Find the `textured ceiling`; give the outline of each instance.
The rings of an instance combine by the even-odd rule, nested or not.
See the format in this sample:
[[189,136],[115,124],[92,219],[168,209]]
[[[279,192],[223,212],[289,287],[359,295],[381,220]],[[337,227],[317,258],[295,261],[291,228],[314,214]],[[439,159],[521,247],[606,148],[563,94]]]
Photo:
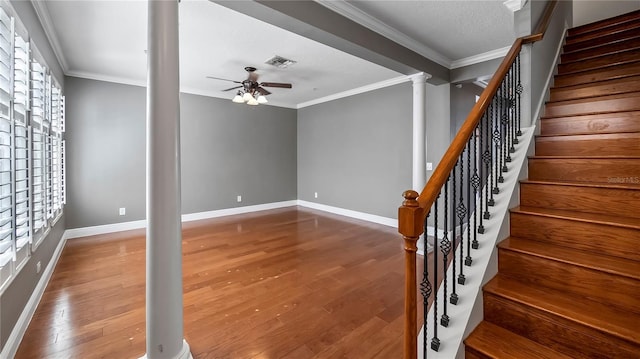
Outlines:
[[[183,91],[217,97],[230,98],[234,94],[220,91],[234,84],[228,82],[206,79],[208,75],[242,81],[246,77],[245,66],[257,66],[261,81],[293,83],[293,89],[274,89],[269,97],[271,104],[294,107],[306,102],[363,86],[400,77],[398,73],[208,1],[200,0],[182,0],[180,4],[180,43],[181,83]],[[76,0],[39,2],[38,7],[45,10],[59,53],[64,59],[65,72],[70,75],[144,85],[146,77],[146,39],[147,1],[123,1]],[[450,61],[491,51],[510,45],[513,39],[511,14],[499,0],[489,1],[356,1],[342,4],[354,6],[376,19],[414,39],[419,45],[431,48]],[[286,69],[278,69],[263,63],[275,54],[295,60],[296,64]]]

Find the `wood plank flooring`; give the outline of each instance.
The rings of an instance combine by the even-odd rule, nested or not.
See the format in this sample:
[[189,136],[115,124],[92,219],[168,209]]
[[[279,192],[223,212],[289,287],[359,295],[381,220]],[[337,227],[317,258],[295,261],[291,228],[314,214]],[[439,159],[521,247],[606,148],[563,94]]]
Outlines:
[[[392,228],[302,208],[291,207],[275,210],[187,223],[183,224],[183,268],[185,336],[195,358],[288,358],[295,359],[318,358],[400,358],[402,351],[403,306],[403,250],[399,234]],[[145,354],[145,230],[131,231],[69,240],[64,250],[40,304],[19,348],[16,358],[137,358]]]

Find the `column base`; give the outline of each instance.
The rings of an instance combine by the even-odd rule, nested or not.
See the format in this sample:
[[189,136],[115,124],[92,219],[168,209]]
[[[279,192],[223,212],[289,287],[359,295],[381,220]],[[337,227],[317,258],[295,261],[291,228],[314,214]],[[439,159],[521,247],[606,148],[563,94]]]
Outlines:
[[[190,351],[190,348],[188,344],[184,338],[183,341],[183,345],[179,353],[175,356],[168,359],[193,359],[193,357]],[[145,355],[139,358],[140,359],[149,359],[147,355],[145,353]]]

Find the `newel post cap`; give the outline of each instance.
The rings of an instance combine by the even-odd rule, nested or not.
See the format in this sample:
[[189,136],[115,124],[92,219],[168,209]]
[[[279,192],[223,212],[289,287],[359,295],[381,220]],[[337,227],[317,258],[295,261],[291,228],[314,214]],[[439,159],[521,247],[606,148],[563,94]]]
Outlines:
[[415,190],[408,190],[403,193],[404,200],[401,207],[399,207],[398,214],[398,231],[406,238],[416,239],[424,232],[423,223],[424,221],[423,210],[419,205],[417,199],[419,195]]

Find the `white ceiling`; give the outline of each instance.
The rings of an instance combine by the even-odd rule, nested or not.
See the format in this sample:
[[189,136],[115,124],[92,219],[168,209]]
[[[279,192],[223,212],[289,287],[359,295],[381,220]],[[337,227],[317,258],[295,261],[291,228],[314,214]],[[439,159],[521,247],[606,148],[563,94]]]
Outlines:
[[[182,0],[180,4],[180,54],[182,91],[230,99],[234,93],[220,91],[233,86],[230,82],[206,79],[206,75],[242,81],[246,77],[245,66],[256,66],[260,75],[260,81],[293,83],[293,89],[274,89],[268,98],[271,104],[295,108],[330,95],[381,82],[394,83],[405,77],[401,74],[205,0]],[[76,0],[72,1],[40,1],[36,7],[67,75],[141,85],[146,83],[146,37],[147,1],[112,1]],[[392,33],[393,40],[448,67],[455,67],[457,60],[474,61],[468,57],[487,59],[483,54],[489,53],[494,57],[514,40],[511,14],[500,0],[467,1],[335,1],[330,4],[358,13],[360,19],[347,14],[360,24],[364,13],[369,28],[382,24],[384,36]],[[263,63],[275,54],[298,61],[295,65],[285,69],[279,69]]]

